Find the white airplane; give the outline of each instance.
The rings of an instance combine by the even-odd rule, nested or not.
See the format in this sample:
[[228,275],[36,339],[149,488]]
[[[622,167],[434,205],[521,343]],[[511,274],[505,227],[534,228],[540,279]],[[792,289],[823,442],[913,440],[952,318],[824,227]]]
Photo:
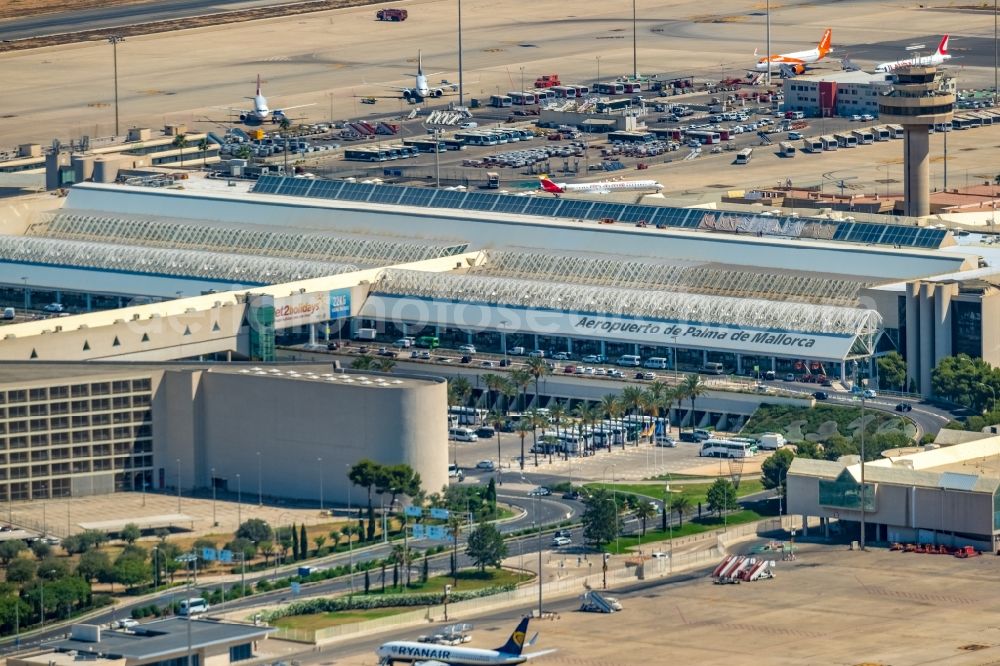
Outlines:
[[309,104],[288,107],[281,109],[269,109],[266,97],[262,94],[261,87],[261,79],[258,73],[257,80],[256,96],[245,98],[252,101],[252,109],[240,109],[230,108],[229,111],[237,111],[240,113],[239,120],[248,124],[258,124],[263,122],[270,118],[271,122],[276,123],[280,123],[283,119],[287,118],[286,112],[290,110],[315,105]]
[[444,81],[442,87],[430,87],[427,79],[428,75],[423,72],[422,65],[422,57],[420,51],[418,51],[418,68],[415,76],[415,85],[412,87],[400,87],[390,86],[391,89],[401,92],[404,99],[408,102],[413,103],[420,102],[427,98],[432,97],[439,98],[443,96],[446,91],[453,91],[457,90],[457,85]]
[[652,190],[658,192],[665,188],[662,184],[653,180],[616,180],[574,184],[552,182],[548,177],[543,175],[540,179],[541,189],[558,197],[560,194],[576,192],[595,194],[606,194],[618,191],[639,191]]
[[917,66],[937,66],[952,58],[948,51],[949,35],[944,35],[936,51],[931,55],[883,63],[877,65],[874,71],[886,73],[902,67]]
[[[772,55],[759,59],[755,67],[756,71],[766,72],[769,67],[772,71],[786,69],[790,70],[794,74],[803,74],[806,70],[806,65],[815,63],[821,60],[832,50],[831,45],[832,31],[829,27],[824,33],[817,47],[806,51]],[[753,55],[757,55],[756,49]]]
[[522,649],[533,644],[538,634],[525,644],[526,632],[530,618],[523,618],[504,645],[494,650],[475,648],[444,646],[408,641],[389,641],[375,650],[381,666],[391,666],[397,662],[414,664],[418,666],[510,666],[523,663],[530,659],[554,652],[554,649],[533,653],[523,653]]

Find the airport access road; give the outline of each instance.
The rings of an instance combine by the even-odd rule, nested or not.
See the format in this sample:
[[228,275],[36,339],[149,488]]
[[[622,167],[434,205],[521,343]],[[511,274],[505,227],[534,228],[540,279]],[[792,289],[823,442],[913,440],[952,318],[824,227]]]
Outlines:
[[[544,532],[577,510],[572,504],[553,497],[540,498],[537,503],[522,492],[498,492],[498,499],[525,510],[522,515],[499,525],[501,532],[508,533],[529,528],[540,518]],[[91,614],[86,619],[86,623],[107,625],[117,620],[130,617],[132,609],[153,604],[166,604],[181,600],[187,593],[185,588],[174,588],[155,595],[148,595],[139,600],[134,600]],[[352,553],[344,552],[318,560],[300,563],[322,569],[348,565],[350,561],[356,562],[387,557],[398,541],[361,548]],[[6,655],[18,650],[36,646],[43,642],[63,636],[67,633],[68,623],[52,624],[43,631],[36,631],[20,640],[19,648],[15,648],[15,638],[9,637],[0,642],[0,655]],[[288,588],[240,600],[248,607],[268,603],[277,603],[292,595]],[[306,588],[309,593],[328,593],[350,589],[351,579],[343,578],[322,582]],[[247,574],[244,580],[247,584],[274,577],[274,569]],[[224,585],[226,589],[238,588],[242,583],[238,575],[228,577]],[[278,577],[293,576],[296,565],[279,567]],[[511,541],[511,549],[516,547],[519,540],[526,544],[536,544],[538,540],[533,536]],[[357,573],[353,577],[356,590],[363,582],[363,574]],[[215,590],[220,584],[200,584],[196,589]],[[551,537],[549,533],[542,536],[543,546],[548,547]],[[244,607],[233,602],[221,608],[224,610]],[[430,544],[417,542],[412,547],[420,550]],[[524,545],[524,553],[537,552]]]

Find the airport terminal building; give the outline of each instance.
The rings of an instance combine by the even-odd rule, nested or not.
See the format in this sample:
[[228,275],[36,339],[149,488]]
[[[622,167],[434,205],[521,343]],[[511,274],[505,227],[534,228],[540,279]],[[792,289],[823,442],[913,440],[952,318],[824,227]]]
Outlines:
[[[711,366],[732,373],[818,373],[845,380],[869,371],[873,357],[891,350],[903,352],[918,391],[930,392],[930,371],[942,355],[965,350],[1000,365],[993,247],[956,241],[950,232],[935,227],[670,207],[660,197],[639,204],[292,178],[266,177],[240,192],[221,181],[191,182],[183,190],[102,184],[75,185],[65,199],[21,203],[0,213],[0,293],[10,304],[64,303],[74,315],[9,323],[0,337],[0,359],[14,363],[3,388],[7,492],[11,498],[38,498],[151,487],[208,487],[256,477],[256,452],[292,452],[275,463],[289,487],[273,487],[274,494],[309,497],[309,459],[354,461],[364,455],[415,465],[429,489],[446,483],[447,421],[426,416],[447,411],[446,386],[432,377],[356,377],[336,372],[271,369],[278,344],[352,339],[362,330],[385,346],[404,336],[449,348],[473,343],[480,352],[595,355],[662,359],[663,368],[694,372]],[[747,406],[720,402],[713,426],[745,417]],[[166,366],[185,359],[248,360],[247,366]],[[246,403],[268,406],[237,418]],[[690,413],[686,423],[706,423],[707,415]],[[83,361],[130,361],[126,364],[96,366]]]

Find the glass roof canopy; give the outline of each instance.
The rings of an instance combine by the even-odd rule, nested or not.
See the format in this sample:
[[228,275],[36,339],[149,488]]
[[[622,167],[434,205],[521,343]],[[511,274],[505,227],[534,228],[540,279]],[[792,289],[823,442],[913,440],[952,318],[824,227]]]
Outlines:
[[373,287],[372,294],[475,303],[530,309],[546,309],[684,322],[695,322],[767,329],[779,326],[783,330],[810,333],[865,336],[873,335],[881,322],[877,311],[853,307],[692,294],[607,286],[559,283],[540,278],[535,280],[520,278],[479,276],[474,274],[430,273],[400,269],[387,269]]
[[657,261],[651,258],[632,258],[595,254],[552,253],[519,248],[511,250],[486,250],[487,260],[470,269],[470,273],[486,277],[518,278],[639,289],[654,289],[685,293],[795,301],[807,303],[852,306],[857,305],[860,290],[876,283],[872,280],[854,279],[789,271],[752,270],[694,261]]
[[64,210],[48,215],[46,221],[35,225],[29,231],[30,235],[71,240],[105,242],[154,247],[233,253],[281,258],[346,263],[368,267],[411,262],[459,254],[465,251],[469,244],[462,242],[423,240],[334,233],[289,231],[253,225],[235,226],[218,223],[156,217],[98,213],[93,211]]
[[250,285],[266,285],[334,275],[358,270],[357,265],[190,250],[176,250],[161,248],[135,247],[103,243],[20,236],[0,236],[0,258],[4,261],[71,267],[77,267],[153,275],[203,278],[229,281]]
[[254,186],[253,192],[331,200],[502,213],[589,220],[608,218],[625,223],[643,223],[661,228],[702,229],[785,237],[812,238],[833,241],[931,249],[940,247],[947,234],[946,230],[923,227],[830,220],[821,220],[695,209],[574,199],[521,196],[506,194],[444,190],[265,175]]

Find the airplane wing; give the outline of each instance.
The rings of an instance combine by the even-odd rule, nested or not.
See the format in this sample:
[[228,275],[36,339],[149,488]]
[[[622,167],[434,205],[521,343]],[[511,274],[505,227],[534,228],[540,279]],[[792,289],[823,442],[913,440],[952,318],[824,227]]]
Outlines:
[[556,652],[558,650],[553,648],[537,652],[529,653],[521,653],[523,657],[528,660]]
[[306,104],[287,107],[281,107],[279,110],[283,112],[295,109],[308,107],[317,105],[315,103],[309,103],[311,104]]

